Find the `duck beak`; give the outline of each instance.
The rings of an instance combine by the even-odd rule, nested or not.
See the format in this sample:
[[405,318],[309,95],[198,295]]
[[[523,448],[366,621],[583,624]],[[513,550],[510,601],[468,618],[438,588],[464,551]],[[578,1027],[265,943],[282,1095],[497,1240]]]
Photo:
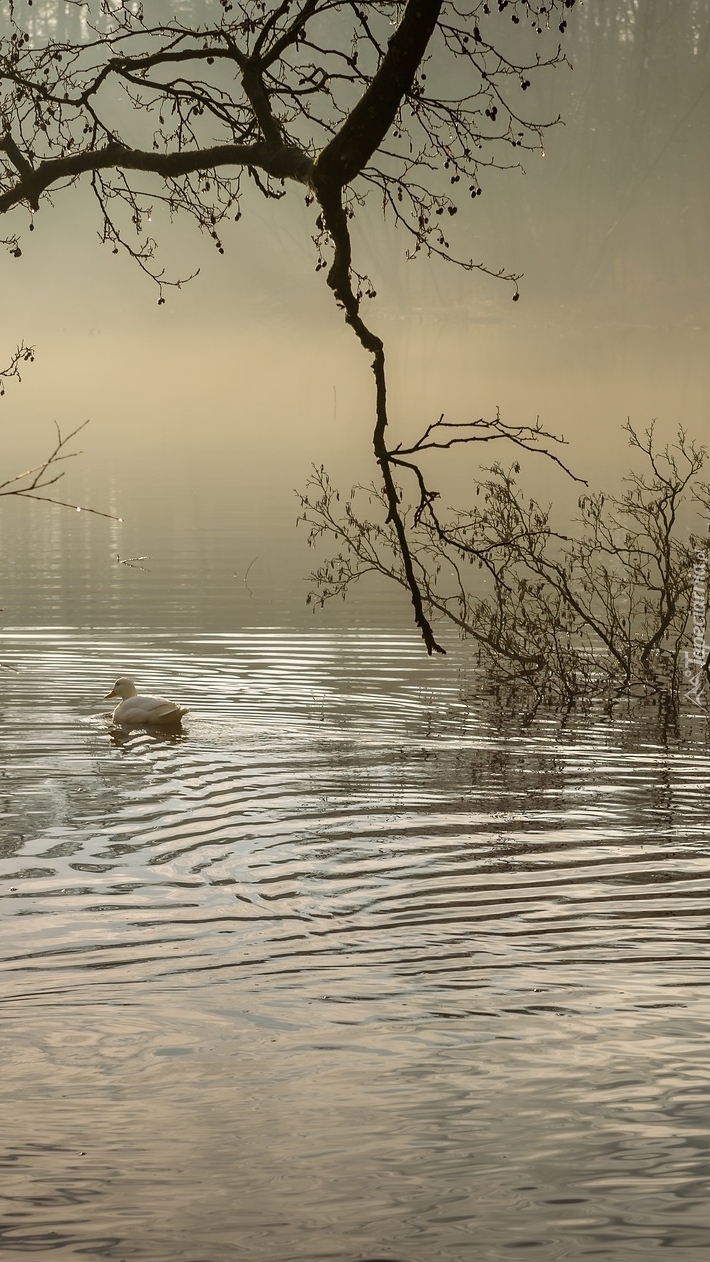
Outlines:
[[108,693],[104,695],[106,696],[102,699],[108,699],[115,698],[118,694],[117,695],[113,689]]

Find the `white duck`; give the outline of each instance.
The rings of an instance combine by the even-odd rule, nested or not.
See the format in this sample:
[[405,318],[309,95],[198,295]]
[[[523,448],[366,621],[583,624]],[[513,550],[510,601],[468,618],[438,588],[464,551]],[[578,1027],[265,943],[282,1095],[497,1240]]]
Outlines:
[[128,677],[120,677],[104,699],[121,698],[120,702],[113,712],[112,718],[115,723],[122,726],[149,726],[174,727],[179,726],[187,710],[164,698],[155,696],[138,694],[135,684]]

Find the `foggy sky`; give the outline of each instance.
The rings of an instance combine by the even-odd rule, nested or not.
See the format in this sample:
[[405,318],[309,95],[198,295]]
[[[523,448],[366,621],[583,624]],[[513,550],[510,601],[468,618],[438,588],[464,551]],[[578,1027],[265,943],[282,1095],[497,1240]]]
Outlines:
[[[708,382],[707,330],[709,265],[708,164],[710,89],[710,14],[705,4],[676,0],[600,0],[570,14],[569,62],[544,80],[533,103],[547,117],[559,112],[565,121],[546,135],[545,156],[526,154],[526,172],[492,172],[464,225],[468,249],[488,264],[524,271],[519,304],[502,283],[422,259],[407,264],[402,237],[384,222],[375,199],[354,221],[356,260],[379,291],[366,317],[387,339],[393,430],[410,435],[443,411],[451,421],[489,414],[499,405],[506,420],[542,423],[568,436],[571,464],[595,478],[618,473],[626,454],[620,428],[628,415],[641,427],[654,416],[671,431],[680,422],[704,438]],[[293,486],[302,485],[311,461],[324,461],[344,483],[371,476],[372,390],[367,359],[346,327],[316,266],[310,237],[314,216],[297,188],[276,205],[248,192],[242,220],[225,236],[226,256],[222,259],[188,222],[161,234],[161,261],[173,276],[200,269],[200,275],[158,309],[154,287],[128,261],[101,247],[88,188],[80,183],[40,209],[33,234],[23,233],[21,260],[0,254],[0,343],[7,356],[20,337],[37,345],[37,361],[2,402],[3,467],[37,457],[54,418],[65,427],[91,417],[76,472],[94,501],[121,503],[140,517],[148,499],[177,503],[198,492],[203,512],[224,496],[271,505],[280,522],[293,521]],[[32,21],[46,21],[64,5],[34,5]]]

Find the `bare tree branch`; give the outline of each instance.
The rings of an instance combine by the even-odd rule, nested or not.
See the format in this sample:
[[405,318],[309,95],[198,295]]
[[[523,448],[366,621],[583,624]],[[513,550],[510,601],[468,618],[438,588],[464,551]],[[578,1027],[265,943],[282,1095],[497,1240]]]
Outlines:
[[68,449],[73,439],[90,423],[86,421],[64,436],[59,426],[55,421],[56,437],[55,446],[41,463],[22,472],[13,475],[0,482],[0,496],[14,496],[19,498],[36,500],[117,521],[123,520],[116,515],[71,501],[58,499],[44,493],[48,487],[56,485],[64,476],[64,470],[57,469],[61,462],[73,459],[82,452]]
[[[455,431],[440,418],[413,448],[390,443],[384,341],[362,316],[362,299],[375,293],[353,264],[349,220],[374,190],[387,214],[410,235],[409,257],[420,251],[508,279],[516,299],[518,277],[466,257],[452,242],[461,195],[476,200],[488,169],[518,165],[518,150],[541,148],[543,131],[557,119],[536,117],[525,109],[530,78],[565,61],[554,25],[563,34],[573,0],[371,0],[367,5],[356,0],[242,0],[237,6],[222,0],[219,20],[154,20],[138,6],[80,6],[85,24],[80,36],[31,40],[11,5],[8,36],[0,41],[0,215],[39,210],[52,193],[88,175],[100,215],[100,236],[115,251],[122,249],[158,285],[160,303],[169,280],[156,262],[156,246],[148,227],[152,205],[190,215],[223,254],[221,225],[241,216],[242,175],[266,198],[280,198],[288,184],[299,186],[318,208],[314,241],[334,297],[371,362],[374,388],[373,449],[382,483],[387,529],[392,529],[414,615],[429,653],[440,651],[427,611],[434,600],[432,585],[409,532],[425,522],[436,531],[435,492],[428,490],[419,457],[484,435],[481,421]],[[504,425],[499,420],[490,425],[485,438],[539,451],[564,469],[544,431]],[[394,479],[398,469],[418,486],[419,508],[409,523]],[[530,29],[525,47],[508,34],[524,20]],[[18,236],[3,239],[15,258],[22,256]],[[43,477],[64,457],[56,452]]]
[[5,381],[14,378],[21,381],[21,369],[22,365],[29,362],[33,362],[34,358],[34,347],[28,346],[23,342],[16,348],[11,357],[10,362],[6,367],[0,369],[0,397],[5,393]]

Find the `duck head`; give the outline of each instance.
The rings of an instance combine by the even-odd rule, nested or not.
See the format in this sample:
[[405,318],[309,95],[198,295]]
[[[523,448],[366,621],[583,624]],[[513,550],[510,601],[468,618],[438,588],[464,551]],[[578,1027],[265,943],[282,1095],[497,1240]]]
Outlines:
[[120,677],[114,685],[112,690],[107,694],[104,699],[118,698],[125,700],[137,695],[137,690],[133,682],[128,677]]

